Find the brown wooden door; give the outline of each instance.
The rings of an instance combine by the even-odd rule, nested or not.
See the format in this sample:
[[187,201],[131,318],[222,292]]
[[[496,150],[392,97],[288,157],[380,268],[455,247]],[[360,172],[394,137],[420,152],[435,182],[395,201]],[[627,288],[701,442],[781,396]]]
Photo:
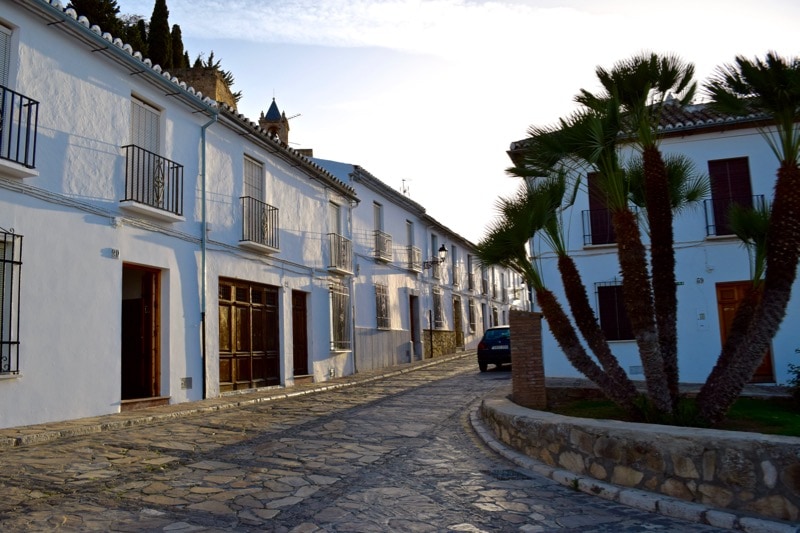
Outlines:
[[454,326],[456,337],[456,346],[460,347],[464,346],[464,334],[462,320],[462,309],[461,300],[458,296],[453,299],[453,308]]
[[219,349],[220,391],[254,388],[280,384],[278,288],[269,286],[230,280],[219,280]]
[[159,326],[160,314],[159,309],[160,271],[126,266],[123,270],[124,295],[122,303],[121,352],[122,373],[121,378],[121,399],[125,400],[155,397],[160,395],[160,358],[159,349],[160,343]]
[[307,308],[306,301],[307,293],[295,290],[292,293],[293,344],[293,354],[294,376],[309,375],[308,354]]
[[415,356],[422,353],[420,341],[419,322],[419,300],[418,296],[410,295],[409,298],[410,335],[413,348],[413,353]]
[[[716,286],[718,311],[720,323],[721,340],[724,345],[731,328],[734,317],[739,304],[744,298],[752,284],[750,281],[739,282],[719,283]],[[755,372],[751,380],[752,383],[774,383],[775,379],[771,353],[771,349],[767,349],[762,362]]]

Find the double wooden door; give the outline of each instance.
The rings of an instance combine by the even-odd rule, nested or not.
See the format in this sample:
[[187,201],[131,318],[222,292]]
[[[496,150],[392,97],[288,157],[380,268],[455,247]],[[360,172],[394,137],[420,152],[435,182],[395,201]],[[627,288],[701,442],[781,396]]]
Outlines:
[[219,370],[220,390],[224,391],[262,387],[280,384],[279,345],[279,288],[236,280],[221,279],[219,283]]

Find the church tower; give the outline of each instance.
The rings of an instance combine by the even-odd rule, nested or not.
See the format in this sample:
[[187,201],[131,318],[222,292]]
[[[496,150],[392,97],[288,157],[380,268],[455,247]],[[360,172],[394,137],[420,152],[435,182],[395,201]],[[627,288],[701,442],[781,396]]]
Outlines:
[[288,145],[289,123],[285,113],[280,112],[273,96],[273,100],[266,114],[262,112],[259,121],[259,125],[263,130],[267,131],[270,137],[278,140],[285,145]]

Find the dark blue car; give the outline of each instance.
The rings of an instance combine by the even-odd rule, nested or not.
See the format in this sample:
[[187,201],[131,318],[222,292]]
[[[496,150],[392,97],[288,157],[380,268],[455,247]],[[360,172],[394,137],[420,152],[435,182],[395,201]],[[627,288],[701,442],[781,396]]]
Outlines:
[[498,326],[487,329],[478,345],[477,353],[478,361],[478,365],[481,372],[485,372],[489,364],[493,364],[498,368],[503,364],[511,364],[510,337],[510,328],[507,326]]

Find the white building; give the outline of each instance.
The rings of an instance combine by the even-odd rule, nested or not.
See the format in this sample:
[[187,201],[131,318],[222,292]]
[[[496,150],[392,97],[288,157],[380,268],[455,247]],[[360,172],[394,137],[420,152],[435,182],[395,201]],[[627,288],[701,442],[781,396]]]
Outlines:
[[[763,125],[763,117],[728,117],[714,112],[705,105],[694,105],[683,109],[668,105],[661,127],[664,136],[660,147],[663,154],[683,154],[693,161],[697,171],[709,175],[712,195],[695,209],[681,212],[674,221],[678,310],[678,339],[680,378],[682,382],[703,383],[717,360],[736,308],[751,277],[749,253],[731,232],[726,222],[727,209],[733,201],[747,206],[771,201],[778,161],[757,129]],[[643,379],[641,363],[621,302],[621,281],[614,237],[607,210],[583,189],[564,219],[570,253],[575,259],[613,352],[633,379]],[[785,384],[789,377],[787,364],[796,363],[800,341],[793,331],[800,319],[800,301],[797,282],[786,318],[761,366],[753,378],[753,382]],[[551,376],[578,376],[577,372],[560,352],[551,334],[545,329],[543,336],[546,375]],[[535,254],[542,254],[545,282],[567,306],[554,257],[537,238],[531,243]],[[513,160],[525,142],[513,142],[509,154]],[[631,156],[631,149],[623,150],[623,158]],[[588,189],[592,190],[592,180],[588,175]]]
[[513,303],[519,309],[528,308],[526,291],[522,290],[519,276],[504,269],[481,270],[473,253],[474,245],[428,215],[420,204],[387,185],[358,165],[315,159],[316,163],[353,187],[361,201],[353,210],[352,218],[354,255],[355,359],[358,370],[384,367],[476,346],[486,327],[508,323],[508,311]]
[[[393,365],[422,357],[426,311],[430,306],[429,272],[420,265],[428,234],[439,233],[463,265],[470,244],[424,215],[424,209],[407,199],[364,186],[360,180],[339,178],[288,145],[288,121],[273,102],[257,125],[234,111],[213,88],[207,97],[71,10],[43,0],[13,0],[0,13],[0,370],[0,428],[98,415],[166,403],[178,403],[267,386],[291,387],[299,381],[322,381],[364,369]],[[496,306],[499,320],[504,320],[507,303],[485,299],[460,287],[445,287],[437,330],[460,331],[458,346],[473,344],[483,324],[470,328],[463,310],[460,328],[454,327],[453,300]],[[372,215],[376,201],[385,206],[385,232],[400,241],[412,235],[421,255],[408,264],[407,248],[387,246],[376,255]],[[377,313],[377,286],[385,287],[387,308]],[[394,226],[407,219],[418,225],[412,233]],[[365,196],[360,205],[356,185]]]

